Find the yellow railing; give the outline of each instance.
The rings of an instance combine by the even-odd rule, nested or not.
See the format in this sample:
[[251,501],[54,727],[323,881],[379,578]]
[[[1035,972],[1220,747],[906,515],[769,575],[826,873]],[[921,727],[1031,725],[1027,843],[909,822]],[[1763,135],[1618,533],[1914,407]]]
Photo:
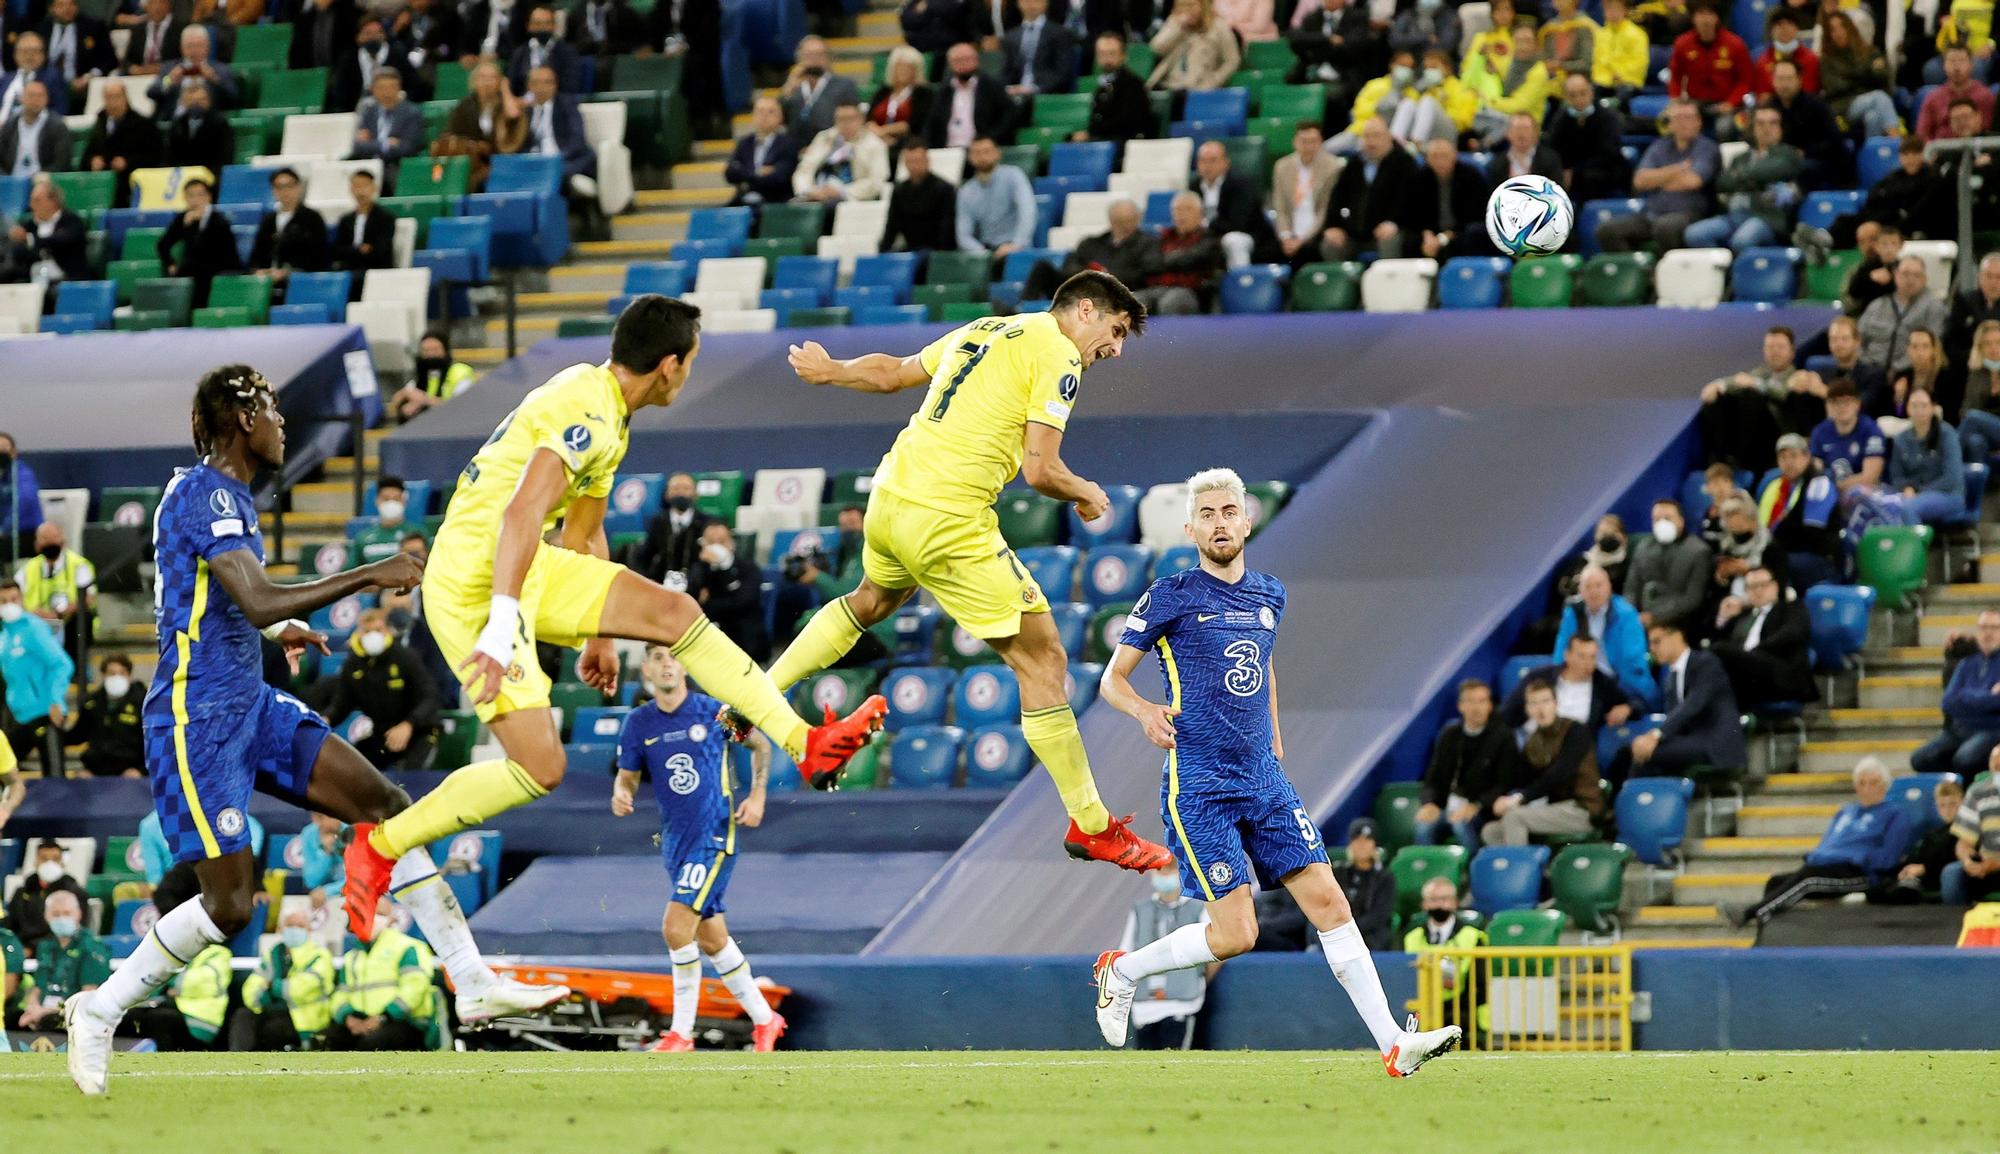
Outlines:
[[1626,946],[1597,947],[1486,947],[1427,950],[1417,955],[1418,995],[1410,1008],[1418,1014],[1423,1030],[1456,1023],[1465,1029],[1464,1048],[1479,1051],[1625,1051],[1631,1049],[1631,950]]

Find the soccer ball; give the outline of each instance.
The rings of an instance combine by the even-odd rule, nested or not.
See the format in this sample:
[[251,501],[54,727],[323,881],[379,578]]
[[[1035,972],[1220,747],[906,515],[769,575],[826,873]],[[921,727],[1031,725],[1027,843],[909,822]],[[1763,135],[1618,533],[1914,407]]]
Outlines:
[[1486,212],[1486,228],[1489,237],[1502,252],[1514,257],[1545,255],[1557,252],[1567,240],[1573,224],[1573,208],[1569,197],[1561,187],[1544,177],[1531,175],[1508,179],[1496,188],[1489,199]]

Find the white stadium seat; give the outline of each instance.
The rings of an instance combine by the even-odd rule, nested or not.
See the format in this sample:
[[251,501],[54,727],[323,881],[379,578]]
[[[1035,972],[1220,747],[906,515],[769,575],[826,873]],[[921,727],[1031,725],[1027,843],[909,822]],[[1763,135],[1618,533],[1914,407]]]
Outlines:
[[741,300],[736,292],[708,292],[690,291],[682,294],[679,299],[703,311],[705,325],[708,314],[739,311],[743,308]]
[[412,217],[397,217],[394,224],[392,246],[397,268],[406,269],[412,267],[417,238],[417,220]]
[[382,185],[383,165],[381,159],[372,158],[359,160],[313,160],[309,167],[299,170],[306,180],[306,203],[323,216],[329,225],[337,223],[337,217],[353,210],[354,205],[350,185],[351,176],[358,171],[367,171],[375,178],[378,188]]
[[103,88],[112,84],[121,84],[126,90],[128,102],[132,110],[144,117],[152,118],[156,107],[147,90],[156,77],[149,76],[98,77],[91,81],[82,114],[93,119],[103,106]]
[[1186,541],[1183,528],[1187,520],[1187,485],[1183,482],[1156,484],[1143,495],[1138,509],[1141,543],[1157,552]]
[[0,284],[0,324],[17,333],[37,332],[47,288],[40,284]]
[[74,489],[42,489],[39,495],[43,521],[53,521],[62,527],[66,541],[82,541],[92,491],[86,488]]
[[795,469],[760,469],[754,474],[750,504],[762,508],[798,508],[817,515],[826,480],[826,471],[820,467]]
[[1079,242],[1096,233],[1086,228],[1058,225],[1050,229],[1047,238],[1047,247],[1063,251],[1073,251]]
[[597,159],[596,174],[599,208],[608,215],[617,215],[630,206],[634,198],[631,152],[624,142],[627,125],[627,108],[621,101],[580,104],[586,138],[596,152]]
[[1170,138],[1161,140],[1133,140],[1126,143],[1122,168],[1123,172],[1161,172],[1176,176],[1184,183],[1192,168],[1194,148],[1192,138]]
[[1433,287],[1438,271],[1438,262],[1429,258],[1379,259],[1369,266],[1362,278],[1362,298],[1364,312],[1423,312],[1429,307]]
[[701,329],[707,333],[767,332],[776,330],[778,314],[776,310],[770,309],[705,310],[701,320]]
[[367,303],[395,304],[404,310],[412,343],[425,328],[431,285],[431,270],[426,268],[369,269],[363,281],[361,301]]
[[819,257],[836,259],[839,263],[839,274],[843,279],[852,275],[856,259],[861,256],[877,254],[881,238],[879,232],[874,235],[832,235],[819,238],[816,252]]
[[858,236],[879,239],[886,227],[889,207],[887,199],[872,201],[841,201],[837,203],[830,235],[843,237]]
[[1083,228],[1092,234],[1108,231],[1108,208],[1114,197],[1112,193],[1075,192],[1068,195],[1063,207],[1062,224],[1068,227]]
[[[965,148],[937,148],[928,150],[931,173],[955,186],[961,183],[965,164]],[[908,179],[907,165],[898,161],[896,179],[900,182]]]
[[694,289],[704,294],[734,294],[738,309],[755,309],[765,284],[767,268],[763,257],[746,257],[726,258],[712,257],[700,260]]
[[1718,144],[1720,170],[1726,170],[1734,160],[1750,151],[1750,143],[1746,141],[1728,141]]
[[1186,176],[1157,171],[1121,172],[1110,174],[1108,189],[1114,197],[1121,196],[1131,200],[1143,210],[1146,201],[1151,193],[1179,191],[1187,186]]
[[280,152],[289,157],[309,156],[336,159],[347,156],[353,148],[356,118],[354,113],[333,113],[329,114],[295,114],[285,118]]
[[1669,251],[1660,258],[1655,271],[1655,296],[1660,307],[1704,309],[1715,308],[1724,297],[1727,272],[1733,259],[1733,253],[1727,248],[1681,249]]
[[1917,257],[1923,260],[1926,266],[1928,291],[1933,295],[1949,301],[1952,294],[1952,279],[1958,254],[1957,242],[1949,240],[1909,240],[1904,243],[1901,255]]
[[413,349],[419,329],[413,327],[408,309],[399,301],[363,301],[350,302],[347,308],[346,318],[348,323],[360,326],[368,343],[378,372],[388,374],[408,372],[414,365]]

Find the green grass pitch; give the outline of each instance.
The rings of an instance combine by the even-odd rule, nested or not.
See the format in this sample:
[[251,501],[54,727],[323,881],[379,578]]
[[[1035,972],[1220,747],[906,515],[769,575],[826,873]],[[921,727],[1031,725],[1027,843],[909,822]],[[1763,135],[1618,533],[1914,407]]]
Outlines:
[[1991,1053],[1734,1053],[1496,1056],[1451,1054],[1405,1082],[1386,1078],[1374,1056],[1357,1052],[1087,1053],[872,1053],[740,1054],[119,1055],[107,1100],[85,1101],[73,1091],[58,1054],[0,1055],[0,1130],[7,1150],[95,1154],[250,1154],[328,1150],[693,1154],[1078,1151],[1090,1154],[1264,1151],[1416,1151],[1641,1154],[1993,1151],[2000,1147],[2000,1087]]

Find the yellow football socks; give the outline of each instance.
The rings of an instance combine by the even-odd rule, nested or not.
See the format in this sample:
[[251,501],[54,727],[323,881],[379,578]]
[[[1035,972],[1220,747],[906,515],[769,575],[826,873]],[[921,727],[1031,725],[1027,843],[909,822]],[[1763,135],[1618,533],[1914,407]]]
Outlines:
[[705,693],[734,707],[768,736],[781,744],[796,761],[804,757],[809,724],[795,713],[769,675],[707,618],[701,618],[671,647],[675,656]]
[[1100,800],[1074,713],[1067,704],[1022,713],[1022,728],[1025,739],[1056,783],[1066,811],[1084,834],[1101,833],[1109,824],[1109,813]]
[[453,772],[434,790],[403,811],[378,825],[370,836],[370,845],[384,856],[395,860],[411,849],[480,825],[492,817],[547,794],[521,766],[504,759],[469,764]]
[[788,691],[801,680],[835,664],[858,643],[864,631],[843,596],[817,611],[770,669],[770,678],[780,691]]

